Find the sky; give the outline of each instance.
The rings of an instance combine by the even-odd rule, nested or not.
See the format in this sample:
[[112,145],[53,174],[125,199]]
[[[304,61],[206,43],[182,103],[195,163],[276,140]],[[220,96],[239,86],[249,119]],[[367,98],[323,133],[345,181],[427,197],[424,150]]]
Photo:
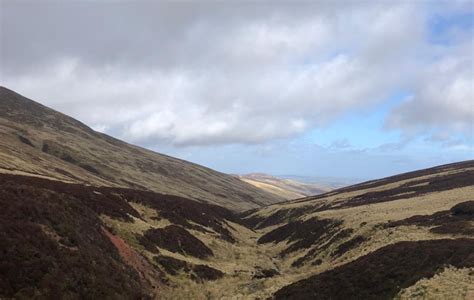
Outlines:
[[0,0],[0,84],[34,100],[74,117],[97,130],[146,148],[201,164],[228,173],[262,172],[271,174],[347,178],[357,180],[377,178],[417,169],[474,158],[474,1],[356,1],[115,1],[111,0],[57,1]]

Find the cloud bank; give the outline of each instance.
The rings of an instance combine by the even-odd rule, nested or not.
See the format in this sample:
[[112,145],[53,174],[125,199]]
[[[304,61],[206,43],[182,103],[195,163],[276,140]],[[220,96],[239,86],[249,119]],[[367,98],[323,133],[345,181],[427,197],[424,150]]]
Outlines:
[[451,45],[434,45],[429,39],[429,22],[433,14],[456,14],[471,9],[472,5],[461,2],[456,6],[429,6],[425,3],[364,2],[351,5],[346,2],[286,3],[209,2],[204,4],[159,2],[56,2],[44,3],[3,1],[1,5],[1,84],[16,90],[79,119],[99,130],[145,145],[164,143],[180,146],[198,145],[255,144],[297,136],[316,127],[324,127],[350,112],[368,109],[384,101],[393,93],[401,90],[410,92],[411,97],[393,109],[386,120],[386,128],[403,131],[405,135],[429,134],[434,138],[450,134],[472,135],[473,109],[473,54],[472,33],[454,32],[445,34],[457,37]]

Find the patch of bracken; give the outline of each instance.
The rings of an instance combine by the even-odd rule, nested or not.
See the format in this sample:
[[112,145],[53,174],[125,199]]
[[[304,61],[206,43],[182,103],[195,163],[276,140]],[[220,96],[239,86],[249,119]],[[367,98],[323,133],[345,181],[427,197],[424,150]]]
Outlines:
[[349,192],[356,191],[362,189],[366,189],[373,188],[384,185],[401,181],[409,180],[438,173],[444,172],[450,170],[470,168],[474,167],[474,160],[469,160],[471,161],[466,161],[448,164],[420,170],[405,173],[392,176],[363,183],[354,185],[337,190],[339,192]]
[[402,199],[417,197],[429,193],[437,192],[474,185],[474,170],[469,170],[452,174],[441,175],[433,178],[412,181],[395,188],[378,191],[364,193],[353,198],[334,208],[343,208],[392,201]]
[[[325,198],[327,196],[356,191],[366,189],[374,188],[388,184],[406,180],[416,179],[415,178],[434,174],[444,172],[448,170],[459,170],[474,167],[474,160],[470,160],[456,163],[448,164],[435,167],[401,174],[381,179],[365,182],[358,184],[345,187],[326,193],[315,196],[304,198],[297,201],[292,201],[295,203],[303,203]],[[414,185],[409,183],[407,184]]]
[[100,173],[97,169],[90,165],[86,164],[79,164],[78,166],[82,168],[87,171],[96,175],[100,175]]
[[197,230],[208,233],[208,228],[214,230],[222,239],[232,243],[236,242],[228,228],[227,220],[237,223],[242,223],[238,217],[231,211],[220,206],[203,203],[181,197],[161,194],[148,191],[137,190],[121,188],[85,186],[80,184],[67,183],[40,178],[17,175],[1,175],[12,179],[24,182],[30,185],[52,190],[75,197],[78,201],[82,201],[96,212],[100,214],[104,214],[113,218],[119,219],[130,222],[134,220],[130,216],[140,218],[140,214],[128,203],[131,202],[140,203],[156,210],[159,217],[168,219],[172,223],[180,225],[189,229]]
[[152,192],[127,189],[122,189],[114,188],[113,191],[123,196],[128,201],[140,203],[156,210],[158,214],[159,218],[163,218],[167,219],[172,223],[180,225],[189,229],[193,229],[203,232],[209,232],[205,227],[210,228],[220,235],[220,238],[232,243],[236,241],[228,229],[227,221],[230,221],[242,224],[241,220],[231,211],[225,208],[215,205],[203,203],[177,196],[167,195]]
[[216,269],[205,265],[193,265],[192,269],[195,275],[196,281],[200,282],[204,280],[216,280],[222,277],[223,277],[224,273],[219,270]]
[[83,203],[98,214],[104,214],[113,218],[119,219],[130,222],[134,220],[130,216],[140,218],[139,213],[124,200],[123,197],[118,194],[113,192],[113,189],[88,186],[77,184],[67,183],[34,177],[18,175],[9,175],[5,174],[0,176],[0,183],[7,181],[11,181],[30,186],[34,188],[51,191],[72,197],[78,201]]
[[78,180],[76,181],[81,181],[81,179],[67,171],[59,168],[54,168],[54,171],[60,174],[70,178],[73,179]]
[[19,140],[23,143],[34,148],[35,147],[31,141],[27,138],[21,135],[18,135]]
[[467,201],[458,204],[452,207],[450,210],[451,211],[453,215],[464,215],[473,216],[474,214],[474,201]]
[[318,266],[322,264],[322,260],[321,259],[318,259],[314,260],[311,264],[311,265],[316,266]]
[[280,253],[281,257],[293,252],[308,248],[323,241],[328,240],[339,230],[342,223],[340,220],[312,218],[305,221],[298,220],[279,227],[267,233],[258,239],[258,244],[271,243],[269,242],[277,243],[286,240],[291,245],[288,247]]
[[98,215],[85,201],[81,201],[73,194],[55,190],[55,185],[39,178],[7,175],[0,175],[0,248],[0,298],[24,299],[39,298],[50,299],[75,298],[117,298],[121,297],[138,299],[144,297],[138,274],[121,260],[116,248],[102,232],[102,223]]
[[270,278],[275,276],[280,275],[280,272],[278,270],[274,269],[265,269],[258,267],[257,267],[252,277],[252,279],[257,279]]
[[339,245],[335,251],[331,254],[333,257],[337,257],[341,256],[347,252],[351,250],[356,248],[366,241],[370,239],[368,237],[362,236],[359,235],[350,240],[343,243]]
[[[244,223],[246,227],[251,228],[255,228],[257,225],[265,220],[265,217],[260,217],[262,216],[255,215],[248,216],[244,214],[240,214],[239,217],[241,218],[243,225]],[[248,214],[250,215],[252,213]],[[253,209],[252,211],[254,211]]]
[[393,299],[399,291],[412,285],[422,278],[431,278],[445,266],[450,265],[459,268],[474,267],[474,239],[443,239],[441,240],[413,241],[401,242],[386,246],[349,263],[299,281],[282,288],[274,294],[274,299]]
[[199,282],[216,280],[223,277],[224,273],[214,268],[210,267],[206,265],[194,264],[190,263],[174,258],[168,256],[158,255],[153,258],[168,274],[173,275],[177,275],[181,272],[187,273],[192,280]]
[[152,259],[156,262],[165,270],[165,272],[171,275],[176,275],[180,272],[188,272],[190,271],[189,264],[185,261],[170,257],[169,256],[157,255]]
[[327,240],[321,241],[320,245],[317,246],[317,247],[310,250],[303,256],[299,258],[292,263],[292,267],[301,267],[304,263],[313,259],[320,253],[324,252],[325,251],[332,245],[338,242],[351,236],[354,230],[352,228],[348,228],[346,229],[340,230],[339,232],[332,236]]
[[151,244],[170,251],[173,252],[193,256],[199,258],[205,258],[213,255],[212,250],[205,245],[205,244],[190,233],[185,229],[180,226],[174,225],[170,225],[164,228],[153,228],[146,231],[139,241],[145,248],[149,249]]
[[251,228],[260,229],[284,223],[290,222],[295,219],[303,215],[311,214],[311,213],[324,210],[328,207],[322,204],[318,205],[298,207],[297,208],[281,209],[278,210],[267,217],[262,217],[257,215],[253,215],[249,217],[245,213],[241,215],[245,224],[246,225]]
[[77,160],[70,155],[71,154],[65,153],[61,155],[60,158],[65,161],[72,164],[76,164],[77,162]]
[[417,215],[401,220],[390,222],[384,226],[387,227],[408,226],[413,225],[427,227],[433,227],[429,230],[435,233],[442,234],[465,235],[474,235],[474,227],[472,223],[474,220],[474,214],[472,214],[473,205],[474,201],[465,201],[454,206],[449,210],[437,212],[431,215]]

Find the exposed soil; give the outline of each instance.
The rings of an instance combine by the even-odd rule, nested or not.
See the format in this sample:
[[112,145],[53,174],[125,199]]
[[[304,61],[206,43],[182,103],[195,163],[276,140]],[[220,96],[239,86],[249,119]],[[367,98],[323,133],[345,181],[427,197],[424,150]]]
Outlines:
[[118,251],[122,259],[125,263],[131,267],[139,274],[142,284],[149,290],[151,295],[155,297],[159,296],[159,288],[163,283],[163,274],[157,271],[151,263],[145,258],[128,245],[124,240],[119,237],[112,234],[106,229],[102,227],[103,232],[109,239]]
[[205,258],[213,255],[212,250],[182,227],[175,225],[170,225],[164,228],[155,228],[147,230],[142,237],[139,238],[139,242],[149,250],[151,245],[154,245],[170,251],[193,256],[199,258]]
[[354,261],[289,285],[275,292],[274,299],[392,299],[399,291],[412,285],[422,278],[431,278],[445,266],[450,265],[458,268],[469,267],[474,267],[474,240],[470,239],[445,240],[436,240],[409,242],[402,242],[384,247]]
[[85,204],[99,214],[104,214],[113,218],[131,222],[133,217],[140,218],[140,214],[128,203],[133,202],[140,203],[155,209],[161,218],[167,219],[172,223],[177,224],[190,229],[198,230],[204,232],[210,232],[206,227],[213,229],[224,240],[231,242],[235,241],[228,227],[227,221],[242,223],[238,217],[231,211],[219,206],[203,203],[177,196],[165,195],[147,191],[119,188],[86,186],[79,184],[74,184],[55,181],[34,177],[4,174],[0,176],[0,182],[7,179],[27,184],[36,187],[50,190],[73,197],[78,201],[84,202]]
[[47,298],[51,299],[68,298],[141,298],[143,290],[138,275],[132,268],[123,263],[117,250],[101,230],[102,223],[95,212],[83,202],[70,195],[52,190],[42,184],[43,180],[31,177],[27,180],[20,176],[0,175],[0,247],[0,298]]

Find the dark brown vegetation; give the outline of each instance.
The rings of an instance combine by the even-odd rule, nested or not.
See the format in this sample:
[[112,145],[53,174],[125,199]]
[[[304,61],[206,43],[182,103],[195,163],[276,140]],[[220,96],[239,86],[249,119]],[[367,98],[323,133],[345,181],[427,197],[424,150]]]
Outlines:
[[114,192],[119,193],[129,201],[143,204],[156,210],[159,216],[168,220],[172,223],[180,225],[187,228],[204,232],[208,232],[209,227],[219,234],[221,238],[229,242],[235,241],[230,231],[228,230],[226,221],[232,221],[237,223],[241,223],[240,219],[232,212],[225,208],[215,205],[205,203],[201,203],[178,196],[166,195],[145,191],[126,189],[112,189]]
[[216,280],[220,278],[225,274],[220,271],[205,265],[193,264],[174,258],[167,256],[159,255],[154,257],[155,262],[159,264],[168,274],[172,275],[176,275],[181,272],[188,274],[192,280],[199,282],[207,280]]
[[323,194],[311,197],[304,198],[294,202],[306,202],[324,198],[330,195],[333,195],[350,192],[366,189],[379,187],[387,184],[394,183],[401,181],[415,179],[418,177],[436,174],[450,170],[470,168],[474,167],[474,160],[469,160],[471,161],[466,161],[455,163],[438,166],[431,168],[414,171],[396,175],[380,179],[353,185],[335,190],[328,193]]
[[220,238],[230,242],[234,242],[231,232],[227,228],[227,221],[232,221],[237,223],[241,223],[238,217],[228,209],[215,205],[203,203],[177,196],[159,194],[153,192],[120,188],[86,186],[79,184],[73,184],[27,176],[11,175],[0,175],[0,181],[3,178],[24,183],[38,188],[42,188],[50,190],[73,197],[82,202],[99,214],[104,214],[113,218],[131,222],[134,220],[129,216],[140,218],[140,214],[130,205],[130,202],[140,203],[156,210],[160,218],[164,218],[175,224],[188,228],[204,232],[209,232],[209,228],[217,232]]
[[208,266],[204,265],[194,265],[192,268],[196,278],[194,279],[195,281],[210,280],[216,280],[222,277],[225,274],[218,270]]
[[[284,208],[277,210],[267,217],[263,217],[255,214],[253,210],[240,214],[247,226],[258,229],[289,222],[293,219],[299,218],[305,215],[320,211],[345,208],[366,205],[403,199],[414,198],[428,193],[437,192],[474,185],[474,170],[466,170],[451,174],[441,174],[430,178],[415,180],[420,176],[431,175],[450,170],[469,168],[474,167],[474,161],[466,161],[403,174],[359,184],[343,188],[323,194],[298,200],[291,201],[293,203],[306,203],[315,202],[308,205],[303,205],[300,207],[288,209]],[[323,199],[327,197],[363,189],[373,188],[387,184],[410,179],[414,179],[396,188],[364,193],[355,197],[331,204],[316,201],[319,199]],[[288,200],[282,203],[288,203]]]
[[18,136],[18,137],[21,142],[29,146],[34,147],[35,147],[31,141],[27,138],[21,135]]
[[243,219],[246,226],[257,229],[261,229],[279,224],[281,224],[289,221],[290,222],[294,219],[302,215],[322,210],[325,208],[322,204],[321,206],[311,207],[302,207],[287,209],[282,209],[278,210],[274,213],[267,217],[262,217],[257,215],[249,216],[253,211],[245,212],[240,215]]
[[411,181],[395,188],[372,192],[365,193],[349,200],[342,205],[336,208],[341,208],[357,206],[403,199],[415,197],[428,193],[437,192],[474,185],[474,171],[471,170],[452,174],[441,175],[431,178]]
[[418,215],[405,219],[388,223],[386,227],[408,226],[413,225],[419,226],[432,227],[429,231],[440,234],[469,235],[474,235],[474,227],[473,223],[474,219],[474,201],[468,201],[457,204],[448,211],[443,211],[437,212],[431,215]]
[[[350,228],[347,228],[340,231],[333,235],[328,237],[320,243],[314,248],[310,250],[303,256],[299,258],[292,263],[292,267],[298,267],[302,266],[306,262],[311,260],[318,256],[318,254],[322,253],[328,249],[331,246],[340,241],[350,237],[353,233],[354,230]],[[318,259],[313,261],[312,265],[319,265],[322,260]]]
[[451,211],[453,215],[457,216],[461,215],[474,216],[474,200],[472,201],[468,201],[460,203],[452,207],[450,210]]
[[283,288],[276,292],[274,296],[275,299],[392,299],[401,289],[409,287],[422,278],[431,278],[445,266],[450,265],[458,268],[469,267],[474,267],[474,240],[469,239],[445,240],[434,240],[410,242],[402,242],[384,247],[347,264],[297,282]]
[[[103,230],[104,225],[98,215],[102,214],[126,222],[134,222],[132,217],[141,218],[140,214],[128,202],[135,201],[155,208],[161,217],[169,217],[170,221],[199,230],[214,230],[226,240],[233,240],[225,225],[226,217],[235,220],[235,216],[228,210],[214,205],[202,204],[192,200],[149,192],[115,188],[86,186],[55,181],[34,177],[1,174],[0,179],[0,202],[2,209],[0,213],[0,297],[43,297],[47,298],[70,297],[93,298],[142,297],[141,291],[146,291],[140,280],[143,270],[138,274],[133,266],[129,266],[127,260],[118,253],[117,249]],[[169,250],[202,258],[212,255],[212,251],[200,241],[180,226],[173,225],[162,229],[146,231],[144,240]],[[212,280],[221,276],[221,272],[206,266],[192,266],[191,271],[194,280]],[[133,260],[142,263],[138,256]]]
[[[1,175],[0,180],[0,250],[0,298],[89,298],[140,298],[142,294],[138,276],[136,272],[122,262],[116,249],[101,230],[102,222],[92,208],[88,206],[89,201],[79,201],[76,197],[42,186],[42,180],[17,176]],[[34,181],[37,185],[28,184]]]
[[147,230],[142,237],[139,237],[139,242],[149,250],[152,252],[156,252],[156,248],[152,248],[157,246],[164,249],[174,252],[193,256],[199,258],[205,258],[213,255],[213,251],[202,242],[180,226],[174,225],[170,225],[164,228],[155,228]]
[[356,236],[356,237],[339,245],[336,250],[331,255],[336,257],[341,256],[347,252],[358,247],[359,246],[364,242],[368,240],[369,238],[362,236]]
[[314,244],[321,243],[325,240],[330,240],[332,236],[338,232],[341,225],[342,225],[342,221],[337,220],[313,218],[305,221],[298,220],[279,227],[267,233],[258,239],[258,244],[269,243],[271,242],[276,243],[286,240],[287,242],[292,244],[280,253],[281,257],[293,252],[303,249],[307,249],[314,245]]
[[252,279],[256,279],[269,278],[273,277],[277,275],[280,275],[280,273],[278,270],[274,269],[265,269],[258,267],[256,267],[256,269],[252,277]]

